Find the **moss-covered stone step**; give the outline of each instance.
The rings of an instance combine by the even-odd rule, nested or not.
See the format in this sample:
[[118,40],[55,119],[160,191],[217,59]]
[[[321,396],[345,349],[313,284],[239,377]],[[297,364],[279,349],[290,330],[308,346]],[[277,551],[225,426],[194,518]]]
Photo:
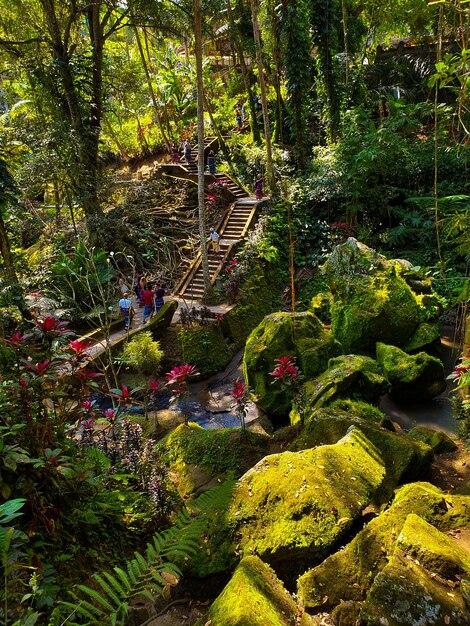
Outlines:
[[379,452],[380,459],[385,468],[385,478],[374,496],[374,502],[386,502],[392,494],[394,489],[401,483],[419,480],[430,466],[433,460],[433,454],[431,448],[423,442],[414,441],[406,435],[393,432],[367,420],[355,416],[349,412],[327,407],[313,412],[304,428],[293,442],[289,445],[289,450],[296,451],[326,444],[332,444],[341,439],[351,427],[357,428],[372,442]]
[[206,618],[202,619],[197,626],[203,626],[209,622],[212,626],[291,626],[295,623],[299,626],[309,626],[317,621],[301,612],[291,596],[286,590],[271,568],[255,556],[248,556],[241,561],[228,584],[212,605]]
[[314,380],[307,381],[302,388],[300,396],[300,402],[295,403],[290,414],[291,423],[295,424],[301,420],[302,414],[305,421],[309,420],[313,410],[328,404],[340,398],[350,397],[359,398],[371,402],[378,400],[378,398],[389,390],[390,386],[377,362],[370,357],[358,355],[344,355],[331,359],[328,363],[328,369]]
[[391,385],[391,395],[398,401],[406,402],[410,401],[415,402],[425,401],[437,396],[445,390],[446,384],[443,365],[440,360],[423,352],[411,356],[399,348],[379,342],[376,348],[377,360]]
[[239,429],[222,429],[206,430],[193,422],[187,425],[181,424],[156,445],[162,460],[169,468],[169,476],[174,483],[181,497],[186,498],[195,493],[227,479],[238,478],[260,459],[265,455],[271,438],[248,431],[243,432]]
[[245,380],[254,393],[257,405],[270,415],[282,415],[290,412],[291,398],[282,385],[274,384],[273,378],[268,374],[275,369],[275,359],[285,356],[296,356],[298,365],[305,377],[312,378],[326,369],[329,359],[340,352],[340,346],[312,312],[296,313],[277,312],[267,316],[251,333],[246,343],[243,363]]
[[470,574],[470,553],[416,514],[409,514],[406,519],[396,544],[396,548],[389,564],[376,576],[360,612],[360,624],[371,626],[385,622],[390,626],[415,626],[419,624],[451,624],[462,625],[470,623],[470,613],[460,590],[460,580]]
[[427,483],[414,483],[400,488],[397,492],[391,506],[365,526],[347,546],[329,557],[322,563],[300,577],[298,583],[298,594],[303,606],[313,610],[322,607],[322,611],[332,609],[343,601],[363,601],[377,576],[389,563],[397,547],[398,539],[410,514],[415,514],[442,532],[456,528],[470,528],[470,497],[446,494],[436,487]]

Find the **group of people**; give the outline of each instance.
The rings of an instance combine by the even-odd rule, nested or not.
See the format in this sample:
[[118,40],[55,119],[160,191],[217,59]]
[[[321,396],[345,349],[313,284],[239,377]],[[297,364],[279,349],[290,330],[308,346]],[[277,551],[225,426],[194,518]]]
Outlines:
[[[134,292],[139,302],[139,306],[143,308],[143,323],[146,324],[151,317],[161,309],[164,303],[164,298],[165,292],[160,283],[153,284],[149,282],[146,274],[137,273],[134,285]],[[135,312],[132,301],[130,291],[125,278],[121,277],[118,282],[122,297],[119,301],[119,305],[120,313],[124,320],[124,327],[126,331],[130,329]]]
[[[189,164],[192,160],[192,147],[190,143],[189,139],[183,140],[182,149],[175,140],[172,142],[171,151],[171,158],[174,163],[179,163],[183,159]],[[211,149],[208,154],[207,159],[207,165],[210,173],[215,174],[216,170],[215,159],[215,155],[213,150]]]

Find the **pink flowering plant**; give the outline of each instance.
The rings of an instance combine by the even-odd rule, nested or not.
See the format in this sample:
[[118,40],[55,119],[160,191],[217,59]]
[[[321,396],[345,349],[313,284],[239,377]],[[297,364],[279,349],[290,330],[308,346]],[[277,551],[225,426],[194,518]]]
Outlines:
[[166,384],[170,391],[172,403],[177,403],[181,406],[185,424],[188,425],[189,409],[188,403],[189,397],[189,379],[200,374],[193,365],[185,364],[183,365],[177,366],[165,375],[166,380]]
[[274,360],[276,365],[274,370],[268,374],[274,379],[270,382],[280,387],[284,392],[288,394],[299,412],[302,424],[304,419],[304,406],[305,404],[303,395],[301,391],[301,385],[303,378],[299,367],[296,365],[294,356],[283,356]]
[[454,371],[448,376],[448,380],[450,380],[456,383],[457,388],[461,389],[470,386],[470,347],[468,347],[465,353],[460,357],[459,362],[455,367]]
[[246,415],[248,411],[248,405],[250,401],[250,396],[249,389],[244,382],[239,379],[233,382],[233,389],[229,392],[233,399],[232,404],[232,409],[234,409],[239,419],[242,430],[245,431],[246,427],[245,423]]

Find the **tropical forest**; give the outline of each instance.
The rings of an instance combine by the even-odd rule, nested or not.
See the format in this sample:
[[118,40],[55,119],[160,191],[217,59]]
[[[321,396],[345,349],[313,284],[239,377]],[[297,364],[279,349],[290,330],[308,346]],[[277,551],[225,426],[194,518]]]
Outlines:
[[470,13],[469,0],[161,0],[0,0],[0,626],[470,626]]

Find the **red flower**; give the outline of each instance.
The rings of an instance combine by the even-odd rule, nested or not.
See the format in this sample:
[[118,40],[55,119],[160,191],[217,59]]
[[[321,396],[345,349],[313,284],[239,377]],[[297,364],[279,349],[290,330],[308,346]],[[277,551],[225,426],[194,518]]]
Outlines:
[[93,426],[95,422],[95,418],[91,417],[84,420],[81,423],[81,424],[84,428],[85,429],[91,429]]
[[246,386],[243,382],[238,379],[234,383],[234,387],[232,391],[230,391],[230,395],[232,395],[236,400],[244,398],[246,394],[247,390]]
[[273,377],[275,381],[281,381],[285,383],[289,383],[291,382],[300,375],[299,369],[295,364],[294,357],[290,356],[284,356],[278,359],[275,359],[275,363],[279,363],[273,371],[268,374]]
[[41,374],[45,372],[45,371],[49,366],[51,362],[50,360],[47,360],[42,362],[34,365],[27,365],[26,368],[39,374]]
[[62,334],[69,331],[65,330],[69,322],[63,321],[59,321],[56,317],[52,316],[48,316],[43,320],[38,320],[36,323],[39,328],[43,333],[54,332],[58,334]]
[[89,410],[93,408],[93,402],[88,401],[84,401],[83,403],[82,401],[82,406],[85,410]]
[[161,384],[159,380],[154,379],[149,382],[149,386],[150,390],[154,391],[158,391],[160,388]]
[[216,320],[221,321],[225,318],[224,317],[221,313],[215,313],[214,316]]
[[79,339],[69,342],[70,347],[76,355],[82,355],[92,344],[92,342],[88,340],[82,340]]
[[22,335],[20,331],[18,331],[9,339],[3,339],[3,341],[7,344],[12,346],[16,346],[23,345],[27,339],[28,339],[33,335],[29,334],[26,334]]
[[106,409],[103,413],[104,416],[110,419],[114,418],[115,414],[115,410],[113,409]]
[[199,375],[196,369],[193,365],[185,364],[186,365],[181,365],[174,368],[169,372],[165,375],[167,380],[167,385],[173,385],[187,382],[187,379],[191,376]]

